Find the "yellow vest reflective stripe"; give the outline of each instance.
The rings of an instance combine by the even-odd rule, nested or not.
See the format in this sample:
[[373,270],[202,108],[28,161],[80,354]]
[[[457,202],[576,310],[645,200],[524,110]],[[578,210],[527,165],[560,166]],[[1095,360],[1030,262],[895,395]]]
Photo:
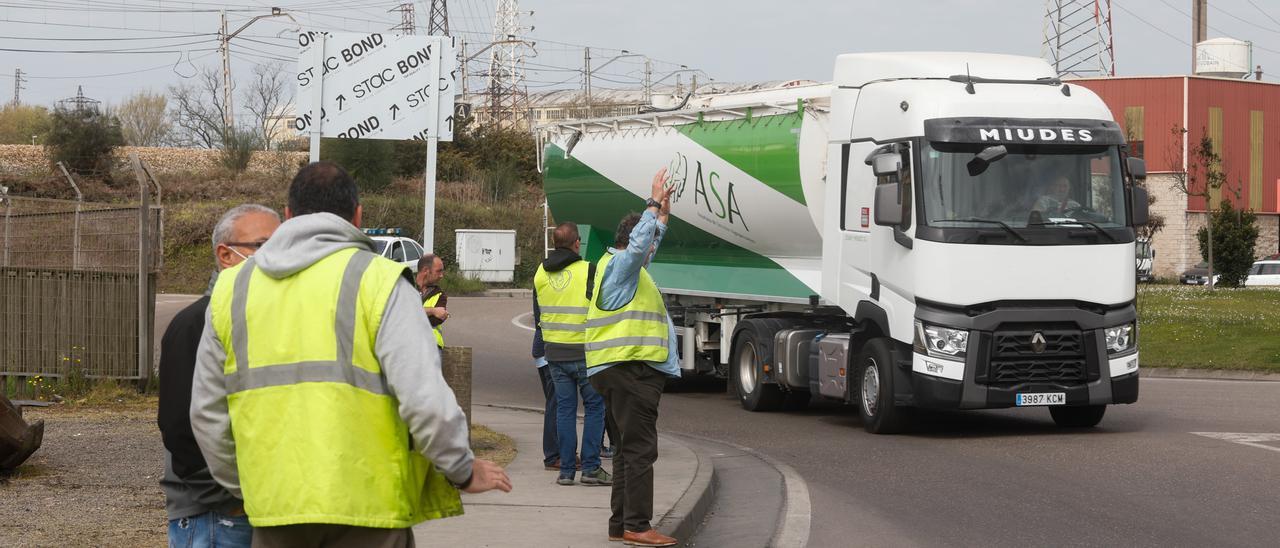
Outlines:
[[[442,333],[442,324],[433,326],[432,328],[436,342],[438,347],[444,347],[444,339]],[[428,308],[433,308],[439,300],[442,293],[436,293],[424,301],[423,306],[424,310]]]
[[382,528],[403,528],[430,519],[462,514],[459,493],[415,448],[374,352],[375,339],[391,290],[405,271],[404,266],[364,251],[350,249],[336,252],[292,276],[275,280],[256,269],[252,258],[220,275],[211,297],[210,320],[228,355],[224,368],[229,413],[246,513],[255,527],[323,523]]
[[581,360],[586,337],[585,332],[589,302],[586,295],[590,263],[580,260],[559,271],[548,273],[540,264],[533,279],[540,313],[540,323],[543,339],[547,346],[548,358],[557,361]]
[[[588,368],[617,362],[632,361],[665,362],[668,358],[668,338],[669,332],[666,309],[661,294],[646,269],[641,268],[636,292],[630,301],[616,310],[603,310],[600,305],[602,291],[597,289],[590,305],[586,324],[586,341],[584,346]],[[596,270],[595,288],[602,288],[603,278],[612,255],[607,253],[600,261]]]

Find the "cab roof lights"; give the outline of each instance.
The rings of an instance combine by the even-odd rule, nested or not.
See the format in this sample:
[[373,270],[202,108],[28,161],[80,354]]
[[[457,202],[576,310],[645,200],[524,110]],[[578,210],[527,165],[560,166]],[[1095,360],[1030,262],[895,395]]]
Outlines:
[[364,228],[363,230],[366,235],[373,236],[401,236],[404,231],[400,228]]

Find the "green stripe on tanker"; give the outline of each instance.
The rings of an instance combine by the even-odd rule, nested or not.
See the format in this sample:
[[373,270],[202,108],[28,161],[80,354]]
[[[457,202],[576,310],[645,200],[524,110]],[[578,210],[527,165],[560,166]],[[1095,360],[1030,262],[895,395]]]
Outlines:
[[801,185],[798,150],[802,117],[795,114],[786,114],[758,117],[740,120],[703,122],[680,125],[676,129],[698,144],[754,178],[802,204],[806,204]]
[[[767,296],[802,299],[814,292],[770,259],[713,236],[673,215],[660,250],[648,270],[656,282],[662,289]],[[643,209],[642,199],[575,158],[565,158],[564,149],[547,143],[544,156],[544,186],[550,208],[556,221],[570,221],[592,227],[590,234],[583,234],[584,244],[590,240],[605,239],[605,246],[612,244],[614,228],[623,215]],[[595,260],[599,256],[593,253],[587,259]]]

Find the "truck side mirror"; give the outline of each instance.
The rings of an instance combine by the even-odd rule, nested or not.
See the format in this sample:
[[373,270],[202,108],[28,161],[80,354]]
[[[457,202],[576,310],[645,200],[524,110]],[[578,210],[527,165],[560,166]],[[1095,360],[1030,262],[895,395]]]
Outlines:
[[1148,194],[1145,188],[1135,185],[1130,187],[1129,192],[1131,207],[1131,220],[1130,225],[1136,227],[1146,225],[1149,220],[1149,213]]
[[903,221],[903,209],[899,199],[900,190],[898,184],[883,184],[875,186],[874,207],[875,211],[874,218],[876,224],[880,226],[899,226]]
[[897,176],[901,168],[901,155],[896,152],[875,154],[871,159],[871,163],[875,177]]
[[1145,180],[1147,177],[1147,172],[1144,159],[1133,157],[1128,157],[1126,160],[1128,170],[1132,178],[1139,181]]

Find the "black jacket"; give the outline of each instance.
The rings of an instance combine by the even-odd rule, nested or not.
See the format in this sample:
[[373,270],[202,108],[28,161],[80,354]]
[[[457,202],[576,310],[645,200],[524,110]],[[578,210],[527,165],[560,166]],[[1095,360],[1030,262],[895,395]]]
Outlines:
[[[570,345],[551,343],[547,343],[543,340],[540,328],[541,312],[537,299],[536,287],[533,294],[533,317],[535,328],[535,334],[532,351],[535,358],[545,356],[550,361],[585,361],[585,354],[581,345]],[[564,248],[555,248],[542,263],[542,268],[547,272],[557,272],[564,269],[573,264],[584,259],[572,250]],[[589,300],[593,294],[594,282],[595,262],[588,267],[586,298]]]
[[159,396],[158,425],[169,457],[161,486],[166,496],[166,507],[169,519],[192,516],[213,510],[225,510],[239,506],[241,502],[214,481],[192,432],[189,416],[195,360],[210,298],[204,296],[179,312],[170,323],[162,338],[159,371]]

